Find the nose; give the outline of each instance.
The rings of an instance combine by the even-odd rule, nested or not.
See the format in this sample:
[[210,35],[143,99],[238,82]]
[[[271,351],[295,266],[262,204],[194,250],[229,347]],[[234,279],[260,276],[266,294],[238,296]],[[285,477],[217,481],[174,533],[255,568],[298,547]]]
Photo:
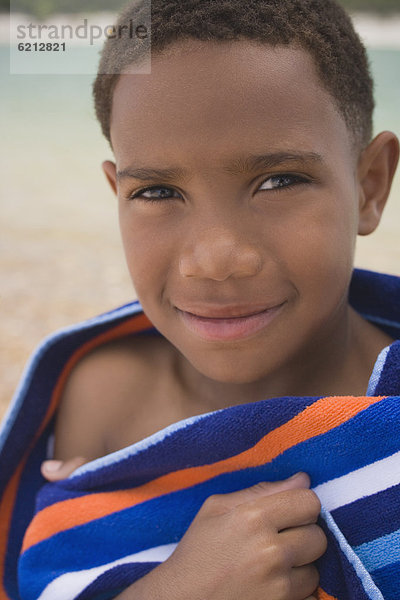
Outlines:
[[190,244],[182,254],[179,263],[180,274],[184,277],[206,278],[221,282],[231,278],[243,278],[255,276],[262,268],[262,256],[259,248],[248,239],[237,236],[232,232],[221,228],[213,228],[204,232],[194,240]]

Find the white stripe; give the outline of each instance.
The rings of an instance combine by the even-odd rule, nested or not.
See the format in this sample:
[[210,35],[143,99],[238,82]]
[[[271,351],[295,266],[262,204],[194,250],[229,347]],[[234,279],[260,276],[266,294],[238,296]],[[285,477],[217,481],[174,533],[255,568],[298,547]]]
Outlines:
[[101,575],[107,571],[117,566],[125,564],[143,562],[163,562],[169,557],[176,548],[177,544],[173,543],[148,549],[137,553],[100,566],[85,570],[66,573],[49,583],[39,596],[38,600],[72,600],[80,594],[93,582]]
[[329,512],[335,509],[355,501],[360,498],[369,496],[384,490],[400,483],[400,452],[397,453],[340,477],[333,479],[312,489],[318,496],[322,504]]
[[380,352],[378,356],[371,375],[370,377],[366,394],[368,396],[374,396],[376,388],[379,382],[380,378],[382,372],[391,346],[387,346]]

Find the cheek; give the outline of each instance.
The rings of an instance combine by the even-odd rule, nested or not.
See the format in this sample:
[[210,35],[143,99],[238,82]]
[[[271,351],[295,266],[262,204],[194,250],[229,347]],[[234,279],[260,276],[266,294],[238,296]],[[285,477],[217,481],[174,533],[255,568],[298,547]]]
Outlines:
[[173,262],[175,253],[173,239],[170,229],[162,219],[144,217],[129,208],[120,205],[119,216],[121,235],[128,268],[137,294],[140,300],[153,296],[158,297],[160,289],[163,285],[167,274]]
[[302,219],[293,224],[292,231],[287,233],[287,241],[290,246],[287,255],[287,260],[295,282],[300,274],[303,285],[307,286],[317,300],[326,304],[330,299],[334,302],[339,300],[347,290],[353,267],[355,244],[357,233],[357,214],[355,209],[356,203],[352,201],[352,197],[339,192],[334,196],[322,197],[318,203],[314,203],[313,208],[303,214]]

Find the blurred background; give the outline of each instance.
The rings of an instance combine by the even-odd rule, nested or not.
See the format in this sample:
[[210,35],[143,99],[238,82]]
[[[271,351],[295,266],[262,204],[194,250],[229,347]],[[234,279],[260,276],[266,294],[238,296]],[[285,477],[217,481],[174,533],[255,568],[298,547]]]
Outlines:
[[[135,296],[129,279],[119,238],[116,203],[100,168],[103,159],[112,159],[112,153],[95,120],[91,95],[92,75],[10,75],[8,48],[8,2],[0,1],[0,87],[1,93],[0,232],[0,417],[4,413],[30,354],[42,338],[55,330],[131,301]],[[367,45],[376,86],[375,133],[389,128],[400,136],[400,0],[343,0],[343,4],[352,11],[357,29]],[[359,239],[356,265],[400,275],[400,175],[398,173],[384,219],[379,230],[371,236]],[[123,3],[98,0],[19,0],[12,3],[12,7],[41,19],[54,18],[54,12],[70,12],[118,10]]]

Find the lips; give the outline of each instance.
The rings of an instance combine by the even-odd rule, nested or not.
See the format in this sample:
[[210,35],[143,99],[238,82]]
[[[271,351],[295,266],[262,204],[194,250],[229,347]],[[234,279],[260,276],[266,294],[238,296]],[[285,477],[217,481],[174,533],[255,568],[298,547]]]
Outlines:
[[203,309],[182,310],[177,308],[177,311],[186,328],[192,333],[204,340],[209,341],[233,341],[242,339],[253,336],[268,326],[281,310],[285,302],[267,308],[263,308],[255,306],[249,307],[228,306]]

